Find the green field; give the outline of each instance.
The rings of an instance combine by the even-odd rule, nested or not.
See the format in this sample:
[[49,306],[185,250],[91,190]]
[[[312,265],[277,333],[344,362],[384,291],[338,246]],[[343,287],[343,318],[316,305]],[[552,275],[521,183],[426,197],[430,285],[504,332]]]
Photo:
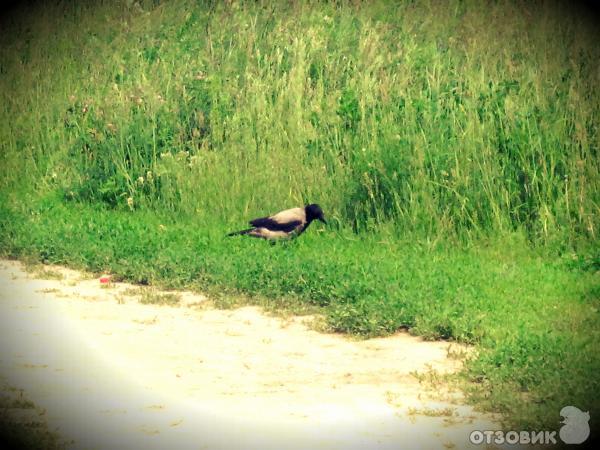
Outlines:
[[[572,404],[591,414],[593,430],[600,420],[600,311],[600,175],[600,33],[584,10],[560,4],[531,5],[508,1],[394,2],[201,2],[178,1],[65,2],[14,9],[0,21],[0,255],[113,273],[116,277],[145,284],[204,291],[225,304],[250,301],[283,311],[321,311],[330,330],[366,336],[385,335],[407,327],[414,334],[475,344],[477,350],[459,379],[471,402],[486,410],[502,413],[507,427],[557,430],[561,407]],[[277,245],[250,239],[224,237],[227,232],[242,228],[247,220],[312,201],[322,205],[330,225],[314,224],[298,241]]]

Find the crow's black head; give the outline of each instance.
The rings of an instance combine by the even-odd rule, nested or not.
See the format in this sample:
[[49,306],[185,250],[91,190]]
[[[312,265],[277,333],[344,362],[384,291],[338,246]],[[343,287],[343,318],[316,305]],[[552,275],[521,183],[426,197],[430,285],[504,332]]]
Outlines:
[[324,214],[321,208],[318,204],[311,204],[307,206],[306,205],[305,209],[307,221],[310,222],[313,220],[317,219],[326,224],[328,224],[327,223],[324,217]]

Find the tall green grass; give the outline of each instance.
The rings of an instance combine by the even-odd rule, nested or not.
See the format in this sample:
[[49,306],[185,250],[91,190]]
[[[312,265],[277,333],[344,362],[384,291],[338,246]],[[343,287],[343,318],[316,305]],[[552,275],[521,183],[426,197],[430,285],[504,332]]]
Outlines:
[[524,229],[533,242],[571,244],[576,240],[595,241],[598,231],[599,143],[598,34],[584,17],[558,4],[528,5],[517,2],[322,3],[284,2],[173,2],[106,2],[100,5],[72,2],[5,17],[1,44],[3,153],[3,186],[16,177],[50,189],[61,188],[66,200],[103,202],[113,207],[164,209],[226,222],[308,201],[319,201],[340,226],[350,225],[359,232],[390,223],[400,232],[467,236]]
[[[535,6],[511,1],[492,2],[220,2],[177,0],[166,2],[63,2],[17,9],[0,20],[0,254],[113,272],[124,279],[173,287],[209,288],[214,295],[244,293],[280,306],[307,305],[321,309],[331,329],[373,337],[405,328],[429,338],[455,339],[477,345],[477,353],[464,370],[470,397],[486,409],[502,412],[512,425],[555,429],[559,408],[574,403],[600,417],[598,390],[598,270],[600,95],[598,88],[599,35],[590,20],[571,6],[549,2]],[[261,241],[223,239],[223,235],[253,217],[308,202],[320,202],[332,226],[328,230],[314,226],[292,245],[270,246]]]

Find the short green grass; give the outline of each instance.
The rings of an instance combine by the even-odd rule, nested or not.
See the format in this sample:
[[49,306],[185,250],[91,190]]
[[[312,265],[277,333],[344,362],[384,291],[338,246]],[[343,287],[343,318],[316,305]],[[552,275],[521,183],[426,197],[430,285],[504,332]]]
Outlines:
[[179,304],[181,299],[181,294],[174,292],[159,292],[153,288],[147,288],[141,290],[140,295],[140,303],[145,304],[162,305],[175,306]]
[[[226,230],[199,226],[197,219],[140,212],[115,211],[57,202],[48,209],[48,198],[36,207],[2,208],[0,224],[3,231],[0,250],[7,257],[30,258],[98,272],[109,272],[118,279],[164,288],[187,288],[207,292],[215,299],[245,295],[244,302],[269,303],[271,308],[287,309],[300,303],[325,315],[328,330],[366,336],[386,335],[403,328],[429,339],[449,339],[477,345],[477,357],[468,360],[463,380],[472,400],[489,410],[504,413],[509,423],[532,427],[555,425],[557,411],[566,404],[578,404],[586,410],[598,411],[599,405],[592,393],[599,388],[596,374],[600,366],[597,344],[600,334],[600,284],[596,266],[585,264],[571,254],[559,259],[529,248],[524,237],[503,237],[500,241],[488,240],[464,248],[401,239],[383,234],[364,235],[359,239],[351,232],[311,229],[295,242],[274,246],[258,240],[224,237]],[[164,303],[164,295],[152,295],[153,289],[143,288],[148,303]],[[164,231],[159,224],[169,224]]]
[[451,407],[441,408],[418,408],[408,407],[408,415],[422,415],[432,417],[453,417],[458,415],[456,409]]
[[46,267],[36,258],[31,258],[31,257],[23,260],[24,265],[27,272],[33,277],[46,280],[63,280],[64,276],[58,271],[52,268]]
[[[216,305],[232,307],[247,301],[289,311],[323,313],[329,330],[365,336],[385,335],[403,329],[430,339],[454,339],[477,347],[461,376],[470,401],[504,415],[508,427],[555,429],[561,407],[572,404],[590,412],[594,426],[600,418],[598,341],[600,297],[598,235],[600,224],[600,93],[597,66],[600,36],[587,16],[570,5],[548,2],[537,6],[509,0],[487,3],[472,1],[366,2],[207,2],[146,0],[137,2],[63,2],[13,11],[0,19],[0,254],[35,262],[58,263],[161,289],[188,288],[208,292]],[[322,203],[331,225],[313,225],[298,241],[274,246],[248,239],[223,237],[253,217],[307,202]]]

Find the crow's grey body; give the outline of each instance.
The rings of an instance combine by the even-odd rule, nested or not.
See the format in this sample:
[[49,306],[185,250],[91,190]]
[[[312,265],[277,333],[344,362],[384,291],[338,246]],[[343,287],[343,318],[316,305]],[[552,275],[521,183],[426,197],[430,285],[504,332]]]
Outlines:
[[316,219],[326,223],[321,209],[316,203],[302,208],[299,207],[285,210],[270,216],[255,219],[249,222],[252,226],[252,228],[231,233],[227,236],[242,235],[246,235],[271,240],[290,238],[295,237],[303,233],[313,220]]

